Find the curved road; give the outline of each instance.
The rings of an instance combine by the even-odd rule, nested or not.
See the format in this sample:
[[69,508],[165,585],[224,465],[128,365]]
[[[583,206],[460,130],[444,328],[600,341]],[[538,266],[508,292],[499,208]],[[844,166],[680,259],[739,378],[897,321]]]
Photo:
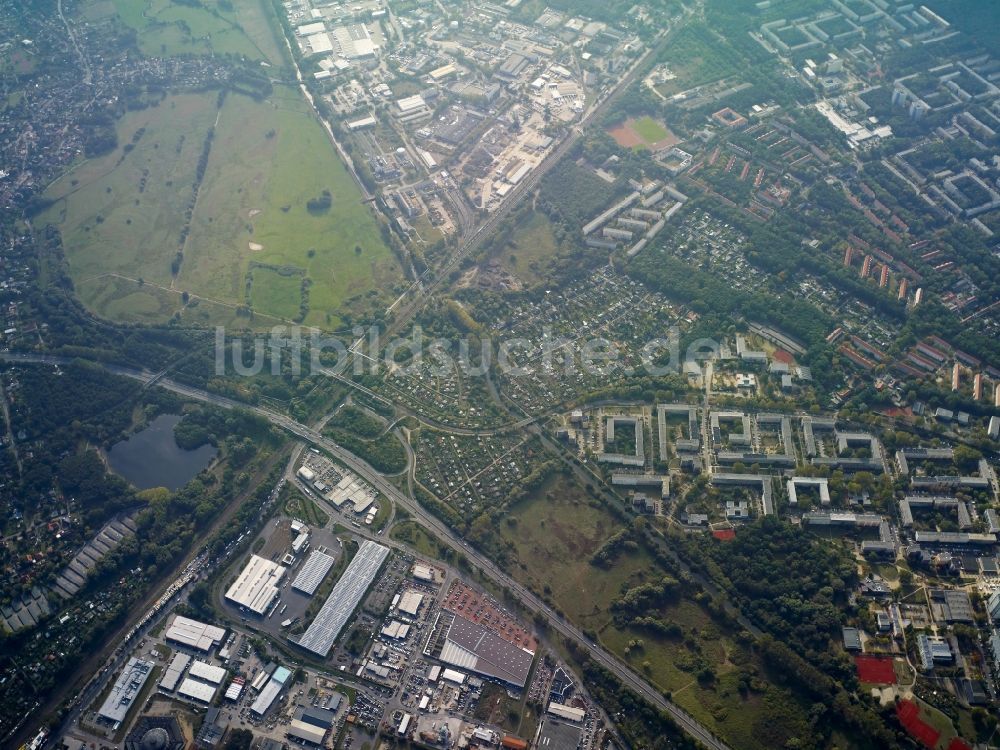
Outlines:
[[[561,618],[542,600],[465,542],[448,527],[365,462],[310,427],[264,407],[247,405],[162,377],[155,381],[157,385],[184,397],[229,409],[242,409],[256,414],[282,429],[309,443],[322,448],[410,513],[413,517],[477,566],[498,585],[512,592],[530,610],[541,614],[552,630],[582,646],[594,661],[613,674],[625,685],[657,708],[668,713],[683,730],[711,750],[730,750],[727,746],[682,709],[665,698],[659,690],[640,677],[616,657],[588,638],[574,625]],[[52,364],[68,364],[70,358],[41,355],[2,353],[0,360]],[[148,383],[156,377],[156,373],[117,366],[105,366],[112,372]]]

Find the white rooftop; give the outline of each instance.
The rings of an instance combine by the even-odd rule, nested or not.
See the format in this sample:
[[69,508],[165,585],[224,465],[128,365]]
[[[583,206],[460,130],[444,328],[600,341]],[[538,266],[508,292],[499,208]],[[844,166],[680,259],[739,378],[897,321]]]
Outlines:
[[178,615],[171,622],[165,634],[166,639],[200,651],[207,652],[214,646],[219,644],[225,636],[226,630],[222,628]]
[[189,678],[185,678],[178,689],[178,694],[205,703],[210,703],[215,695],[216,686],[212,685]]
[[277,586],[286,571],[285,567],[256,555],[252,555],[244,569],[226,593],[227,599],[258,614],[263,614],[278,594]]
[[196,660],[191,666],[188,673],[190,677],[194,677],[209,683],[216,685],[220,684],[226,675],[226,670],[221,667],[212,665],[204,661]]

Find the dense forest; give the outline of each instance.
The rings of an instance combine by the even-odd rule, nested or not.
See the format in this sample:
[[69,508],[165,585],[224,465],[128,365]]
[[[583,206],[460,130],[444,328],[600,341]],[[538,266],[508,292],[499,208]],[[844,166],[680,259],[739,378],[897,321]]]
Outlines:
[[701,550],[711,562],[716,578],[721,580],[732,597],[748,615],[776,638],[800,652],[826,650],[831,640],[838,636],[843,616],[840,608],[857,577],[855,564],[841,547],[817,539],[771,515],[741,529],[733,542],[718,545],[711,537],[702,537]]

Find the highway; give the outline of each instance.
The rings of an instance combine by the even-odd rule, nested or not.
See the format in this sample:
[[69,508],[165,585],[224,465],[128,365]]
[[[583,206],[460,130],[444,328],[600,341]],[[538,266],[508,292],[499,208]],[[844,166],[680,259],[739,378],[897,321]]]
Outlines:
[[[667,712],[681,728],[711,750],[729,750],[727,746],[682,709],[666,699],[660,691],[640,677],[621,661],[585,636],[577,627],[556,615],[546,603],[499,568],[489,559],[467,544],[442,522],[405,494],[367,463],[312,428],[284,415],[263,407],[247,405],[160,376],[155,385],[187,398],[229,409],[242,409],[256,414],[298,438],[323,449],[410,513],[418,521],[437,535],[439,539],[463,554],[497,585],[512,592],[528,610],[542,614],[551,630],[577,643],[596,662],[613,674],[625,685],[658,709]],[[41,355],[2,353],[0,359],[8,361],[64,365],[70,362],[70,358]],[[148,383],[160,374],[115,366],[106,366],[109,371]]]
[[[287,416],[263,407],[245,404],[182,384],[164,376],[167,371],[155,372],[100,363],[109,372],[139,380],[146,386],[156,385],[184,397],[228,409],[242,409],[256,414],[298,438],[323,449],[410,513],[413,517],[473,563],[498,586],[510,591],[528,610],[541,614],[552,631],[574,641],[596,662],[656,708],[667,713],[682,730],[711,750],[729,750],[727,746],[682,709],[665,698],[660,691],[639,676],[616,657],[588,638],[574,625],[556,615],[548,605],[460,538],[448,527],[365,462],[324,436],[318,431]],[[579,141],[586,123],[602,115],[617,95],[634,82],[647,60],[659,50],[670,30],[668,25],[644,55],[640,57],[603,99],[594,103],[570,133],[511,193],[496,212],[483,221],[436,271],[425,271],[393,305],[395,313],[391,330],[397,330],[405,325],[462,260],[478,250],[500,222]],[[0,357],[4,361],[65,365],[73,360],[65,357],[3,352]],[[347,357],[343,365],[336,368],[342,372],[347,366]],[[339,147],[328,128],[328,133],[340,152]],[[346,164],[351,161],[341,152]]]

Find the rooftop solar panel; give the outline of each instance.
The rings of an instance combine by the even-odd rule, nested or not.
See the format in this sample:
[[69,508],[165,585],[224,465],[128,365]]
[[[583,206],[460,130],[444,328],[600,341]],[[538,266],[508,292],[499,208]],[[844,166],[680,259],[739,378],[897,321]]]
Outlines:
[[365,541],[352,561],[333,589],[330,595],[309,627],[297,642],[300,647],[326,658],[336,639],[361,600],[387,556],[389,552],[388,548],[371,541]]
[[292,588],[309,596],[313,595],[335,562],[334,557],[320,550],[313,550],[292,584]]

